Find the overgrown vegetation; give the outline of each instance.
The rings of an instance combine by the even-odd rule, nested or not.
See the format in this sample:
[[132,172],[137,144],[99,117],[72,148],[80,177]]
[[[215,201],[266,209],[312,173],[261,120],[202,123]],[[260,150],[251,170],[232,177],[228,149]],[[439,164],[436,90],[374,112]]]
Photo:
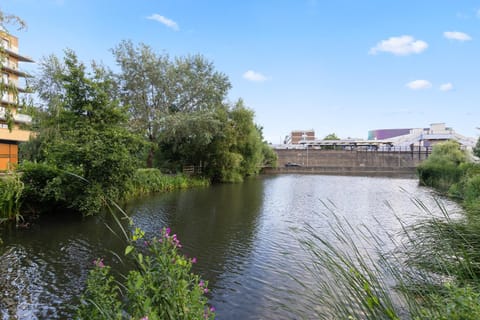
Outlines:
[[24,185],[19,176],[14,174],[8,176],[0,177],[0,222],[7,220],[15,220],[18,222],[21,218],[20,212],[21,200],[21,196],[24,189]]
[[[142,45],[136,48],[131,42],[125,41],[112,50],[122,71],[117,74],[94,62],[88,67],[80,62],[73,50],[66,50],[62,60],[53,55],[40,62],[40,74],[35,78],[33,86],[43,104],[36,114],[33,126],[37,132],[36,137],[21,146],[21,156],[25,161],[19,168],[23,172],[22,181],[26,187],[22,198],[27,211],[49,211],[58,208],[66,208],[88,215],[98,212],[105,205],[105,199],[123,200],[142,194],[206,184],[206,180],[217,182],[238,182],[247,176],[257,174],[263,166],[276,166],[276,154],[262,139],[261,128],[253,123],[254,113],[240,100],[232,105],[225,102],[230,85],[226,76],[216,71],[212,63],[199,56],[171,59],[166,55],[156,55],[148,46]],[[178,174],[186,167],[194,167],[196,176],[192,179]],[[138,171],[145,165],[149,167],[155,165],[158,170]],[[163,176],[159,169],[170,174]]]
[[304,266],[318,286],[313,294],[311,313],[322,319],[340,318],[345,319],[480,319],[480,211],[480,164],[466,162],[468,158],[455,141],[434,146],[432,155],[418,169],[421,184],[436,188],[440,192],[458,199],[465,209],[466,214],[454,217],[438,202],[441,214],[434,214],[422,203],[414,199],[415,204],[427,215],[410,226],[399,220],[402,227],[400,234],[387,234],[382,237],[370,232],[367,226],[353,227],[345,220],[338,218],[332,209],[332,219],[333,240],[328,240],[308,225],[302,233],[301,242],[312,257],[312,264]]
[[129,190],[127,193],[127,198],[132,198],[143,195],[160,192],[166,192],[179,189],[184,189],[194,187],[209,186],[209,180],[198,177],[188,177],[182,174],[177,174],[173,175],[167,174],[163,174],[159,169],[149,168],[145,169],[138,169],[130,182]]
[[179,252],[181,244],[176,235],[172,235],[169,228],[164,228],[158,238],[146,239],[143,231],[137,228],[130,239],[124,254],[134,261],[136,268],[130,271],[118,281],[112,276],[110,267],[106,266],[101,258],[96,260],[87,280],[87,286],[85,292],[82,296],[77,315],[79,319],[146,319],[150,320],[177,319],[193,320],[200,319],[211,319],[215,317],[214,308],[207,305],[207,299],[205,295],[209,291],[207,283],[191,272],[192,264],[196,263],[196,258],[187,258]]

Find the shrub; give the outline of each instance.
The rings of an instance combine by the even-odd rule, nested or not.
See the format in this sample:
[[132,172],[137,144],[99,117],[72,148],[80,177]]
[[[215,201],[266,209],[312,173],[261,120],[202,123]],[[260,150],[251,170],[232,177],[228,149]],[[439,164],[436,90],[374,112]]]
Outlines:
[[459,147],[459,143],[452,141],[434,145],[432,153],[429,158],[420,164],[417,169],[420,181],[423,185],[435,188],[442,192],[447,192],[452,185],[459,182],[464,172],[461,165],[466,163],[466,155]]
[[25,186],[25,189],[22,195],[23,206],[21,211],[28,212],[41,213],[67,209],[82,213],[84,215],[90,215],[99,212],[102,208],[105,202],[105,196],[103,188],[97,183],[91,183],[80,176],[81,169],[72,166],[65,170],[61,170],[54,165],[46,163],[36,163],[25,161],[20,167],[21,175],[21,179]]
[[[77,316],[81,319],[120,319],[122,313],[124,318],[133,319],[147,319],[151,320],[162,319],[213,319],[215,315],[214,308],[207,305],[207,299],[205,295],[208,291],[207,283],[191,272],[192,263],[196,262],[196,258],[188,259],[179,253],[180,243],[175,234],[171,235],[169,228],[163,229],[160,238],[155,237],[149,240],[144,240],[144,233],[137,227],[130,243],[126,248],[125,254],[135,261],[136,269],[129,271],[122,284],[115,283],[110,273],[110,268],[105,266],[102,260],[96,260],[94,269],[90,271],[87,282],[87,287],[82,297]],[[133,244],[140,241],[144,242],[144,249],[140,250]],[[120,286],[125,289],[120,291]]]

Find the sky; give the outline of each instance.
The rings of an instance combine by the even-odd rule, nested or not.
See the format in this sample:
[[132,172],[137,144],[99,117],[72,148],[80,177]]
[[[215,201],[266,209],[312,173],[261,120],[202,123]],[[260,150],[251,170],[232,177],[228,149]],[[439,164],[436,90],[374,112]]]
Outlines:
[[[28,29],[19,31],[11,30],[19,39],[20,52],[38,61],[52,54],[63,57],[63,49],[73,49],[83,62],[99,61],[115,70],[116,64],[110,50],[124,40],[148,44],[159,54],[178,56],[200,54],[213,63],[217,70],[227,75],[232,85],[227,99],[233,103],[241,97],[247,106],[255,112],[255,122],[263,128],[264,139],[274,144],[279,143],[293,130],[314,130],[318,139],[333,133],[342,138],[367,138],[369,130],[392,128],[426,128],[432,123],[444,123],[459,133],[471,137],[478,137],[480,124],[480,0],[245,0],[239,1],[201,0],[0,0],[0,10],[19,16],[26,21]],[[23,65],[25,70],[35,74],[36,65]]]

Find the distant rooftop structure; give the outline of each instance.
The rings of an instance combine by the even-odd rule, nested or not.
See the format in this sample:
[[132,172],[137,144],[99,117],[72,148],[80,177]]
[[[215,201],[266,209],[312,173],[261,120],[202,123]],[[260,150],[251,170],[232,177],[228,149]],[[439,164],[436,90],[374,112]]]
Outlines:
[[302,142],[303,141],[311,141],[315,140],[315,132],[312,128],[308,130],[293,130],[290,135],[289,135],[285,137],[284,144],[298,144]]
[[[471,137],[467,137],[455,132],[452,128],[446,126],[445,123],[432,123],[429,128],[394,129],[382,129],[369,131],[369,140],[382,140],[387,139],[392,142],[393,145],[400,147],[412,145],[417,146],[430,147],[437,143],[453,140],[458,142],[463,146],[467,148],[473,148],[476,143],[476,139]],[[407,133],[396,135],[395,133],[403,132],[404,130],[408,130]]]

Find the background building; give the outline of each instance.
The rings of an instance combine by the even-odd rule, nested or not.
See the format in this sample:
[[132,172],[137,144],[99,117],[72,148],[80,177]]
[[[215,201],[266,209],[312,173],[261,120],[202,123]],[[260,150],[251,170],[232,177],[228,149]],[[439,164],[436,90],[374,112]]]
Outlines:
[[[2,78],[0,84],[0,170],[7,170],[18,164],[18,144],[23,141],[28,141],[32,131],[26,130],[22,127],[31,123],[31,117],[20,113],[18,94],[26,91],[20,83],[21,79],[27,77],[27,74],[19,70],[19,62],[33,62],[33,60],[18,53],[18,38],[5,32],[0,30],[0,57]],[[11,119],[9,128],[9,119]]]
[[315,131],[312,129],[308,130],[296,130],[292,131],[290,135],[285,138],[284,144],[298,144],[302,142],[303,141],[314,141],[315,139]]

